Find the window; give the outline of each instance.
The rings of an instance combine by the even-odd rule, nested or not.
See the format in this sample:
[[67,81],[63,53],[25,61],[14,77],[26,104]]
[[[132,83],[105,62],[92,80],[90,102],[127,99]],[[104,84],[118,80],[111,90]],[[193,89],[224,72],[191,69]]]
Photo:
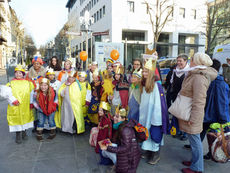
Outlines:
[[134,2],[132,1],[127,1],[128,5],[129,12],[134,12]]
[[95,1],[91,0],[91,8],[93,8],[94,3],[93,2]]
[[179,11],[179,15],[183,17],[184,19],[185,17],[185,8],[180,8]]
[[94,13],[94,24],[97,20],[96,21],[97,17],[96,19],[96,13]]
[[100,18],[99,17],[99,11],[97,11],[97,22]]
[[103,18],[105,15],[105,6],[103,6]]
[[191,10],[191,15],[193,19],[196,19],[196,10],[194,9]]
[[102,18],[102,7],[100,10],[100,18]]
[[125,40],[126,37],[128,41],[129,40],[144,41],[145,39],[145,33],[143,32],[133,32],[123,31],[122,34],[122,40]]

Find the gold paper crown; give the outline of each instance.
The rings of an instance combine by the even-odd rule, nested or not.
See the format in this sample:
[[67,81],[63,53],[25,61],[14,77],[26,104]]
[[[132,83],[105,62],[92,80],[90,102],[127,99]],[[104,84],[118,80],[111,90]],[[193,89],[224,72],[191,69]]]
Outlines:
[[46,75],[55,74],[54,70],[51,68],[49,68],[46,74]]
[[69,77],[74,77],[74,76],[76,72],[77,71],[73,70],[69,73],[68,74]]
[[116,66],[115,74],[123,74],[124,73],[123,68],[119,65]]
[[50,83],[50,81],[46,78],[42,78],[41,82],[39,83],[45,83],[49,85]]
[[18,64],[15,69],[15,71],[20,71],[25,73],[25,70],[22,65]]
[[73,61],[72,63],[72,58],[67,58],[65,61],[65,62],[70,61],[70,62],[72,66]]
[[146,49],[145,54],[151,55],[155,53],[156,51],[155,47],[153,50],[151,50],[147,48]]
[[114,60],[109,58],[105,61],[110,63],[113,64],[114,62]]
[[78,73],[78,76],[81,77],[87,77],[87,75],[85,71],[82,71]]
[[124,118],[125,117],[127,117],[127,113],[125,108],[123,108],[119,110],[119,115]]
[[145,64],[144,67],[150,70],[155,71],[156,67],[156,60],[154,60],[150,58],[149,58]]
[[101,100],[99,107],[105,110],[110,111],[111,108],[109,103],[102,101]]
[[133,75],[138,76],[136,77],[141,78],[142,76],[142,69],[139,69],[139,71],[136,69],[133,73]]
[[96,68],[93,73],[94,76],[99,76],[99,72],[97,68]]

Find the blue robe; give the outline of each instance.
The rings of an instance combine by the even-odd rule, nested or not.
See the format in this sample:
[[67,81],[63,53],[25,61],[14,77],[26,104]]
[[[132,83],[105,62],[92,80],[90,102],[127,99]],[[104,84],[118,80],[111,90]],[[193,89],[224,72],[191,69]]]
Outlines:
[[129,100],[128,104],[129,108],[128,119],[133,119],[137,121],[138,123],[139,121],[139,114],[140,98],[140,93],[141,95],[139,88],[139,86],[134,88],[132,88],[132,85],[129,90],[130,92]]

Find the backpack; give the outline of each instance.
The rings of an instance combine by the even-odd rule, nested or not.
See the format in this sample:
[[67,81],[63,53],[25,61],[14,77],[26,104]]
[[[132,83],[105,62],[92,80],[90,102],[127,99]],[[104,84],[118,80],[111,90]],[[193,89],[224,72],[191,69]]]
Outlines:
[[133,121],[135,124],[133,128],[134,128],[136,137],[138,142],[143,142],[147,140],[149,136],[149,134],[148,129],[141,124],[136,121],[137,120],[132,119],[129,121]]

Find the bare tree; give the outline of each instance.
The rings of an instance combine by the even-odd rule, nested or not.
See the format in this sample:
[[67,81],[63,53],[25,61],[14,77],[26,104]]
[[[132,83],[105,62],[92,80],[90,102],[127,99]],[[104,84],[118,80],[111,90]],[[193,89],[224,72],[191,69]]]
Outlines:
[[[230,39],[230,30],[229,32],[230,26],[230,2],[227,0],[215,0],[212,2],[207,4],[208,8],[207,15],[207,21],[204,21],[205,24],[206,22],[206,33],[202,33],[206,36],[207,44],[206,51],[208,54],[212,54],[214,49],[217,44],[223,44],[220,42],[224,42],[226,39]],[[222,32],[225,31],[224,33]]]
[[26,64],[30,64],[32,62],[30,62],[33,57],[34,54],[36,53],[37,49],[34,42],[33,38],[29,35],[26,35],[24,39],[25,49],[27,53],[26,60]]
[[149,15],[150,21],[152,26],[153,36],[154,34],[153,42],[153,46],[156,50],[158,40],[161,33],[163,29],[167,22],[172,20],[173,10],[174,6],[174,2],[171,1],[173,0],[155,0],[149,1],[151,0],[145,0],[144,3],[145,5],[146,3],[147,12]]

